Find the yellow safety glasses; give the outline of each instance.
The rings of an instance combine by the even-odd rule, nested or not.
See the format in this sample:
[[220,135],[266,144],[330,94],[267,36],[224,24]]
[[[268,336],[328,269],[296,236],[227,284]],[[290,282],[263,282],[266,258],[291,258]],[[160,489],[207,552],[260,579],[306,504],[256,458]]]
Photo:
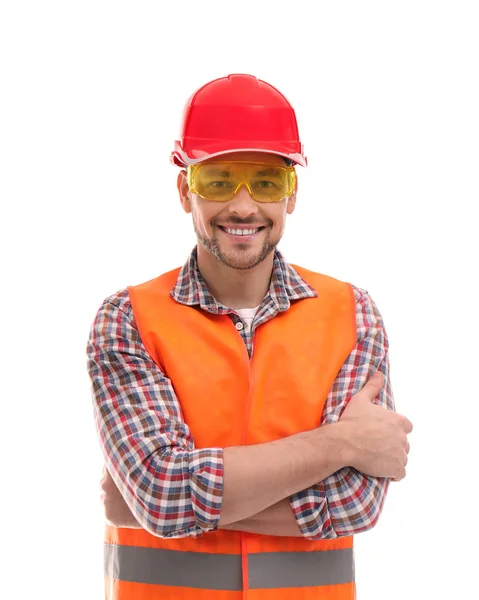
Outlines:
[[231,200],[241,186],[245,185],[251,197],[258,202],[278,202],[294,192],[296,181],[296,174],[293,166],[281,166],[269,163],[232,161],[220,161],[195,164],[188,166],[187,172],[188,184],[190,191],[209,201],[222,202]]

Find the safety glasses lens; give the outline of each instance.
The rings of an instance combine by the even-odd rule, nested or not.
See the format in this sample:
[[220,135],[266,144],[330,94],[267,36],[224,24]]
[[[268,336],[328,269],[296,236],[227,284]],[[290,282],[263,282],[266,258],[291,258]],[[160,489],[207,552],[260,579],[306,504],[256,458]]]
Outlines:
[[294,169],[263,163],[240,163],[212,162],[188,167],[188,182],[192,191],[211,201],[225,201],[230,200],[242,185],[246,186],[253,199],[260,202],[273,202],[282,200],[286,196],[291,194],[294,188],[295,176]]

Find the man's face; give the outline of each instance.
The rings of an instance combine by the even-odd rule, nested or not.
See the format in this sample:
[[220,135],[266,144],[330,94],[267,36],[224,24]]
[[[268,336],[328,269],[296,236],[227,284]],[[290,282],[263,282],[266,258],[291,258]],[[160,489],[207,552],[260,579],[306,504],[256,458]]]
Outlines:
[[[291,196],[283,198],[280,202],[257,202],[252,199],[246,187],[242,185],[236,195],[230,200],[223,202],[210,201],[190,192],[186,180],[186,175],[183,170],[178,176],[178,187],[183,207],[186,212],[192,214],[194,228],[198,241],[205,250],[227,266],[237,269],[251,269],[260,263],[275,249],[283,234],[287,214],[291,214],[295,208],[296,189]],[[261,162],[270,165],[285,166],[285,161],[279,156],[265,153],[251,152],[243,152],[224,155],[215,159],[210,159],[203,164],[220,160]],[[256,231],[250,235],[238,235],[239,228]]]

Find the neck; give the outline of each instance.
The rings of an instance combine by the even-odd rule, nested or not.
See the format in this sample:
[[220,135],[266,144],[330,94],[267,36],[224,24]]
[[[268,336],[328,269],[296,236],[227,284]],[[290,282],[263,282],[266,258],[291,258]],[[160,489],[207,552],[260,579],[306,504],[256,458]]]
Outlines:
[[273,268],[274,250],[261,263],[250,269],[235,269],[222,263],[198,244],[198,268],[210,292],[218,302],[232,309],[253,308],[259,305],[267,293],[269,288]]

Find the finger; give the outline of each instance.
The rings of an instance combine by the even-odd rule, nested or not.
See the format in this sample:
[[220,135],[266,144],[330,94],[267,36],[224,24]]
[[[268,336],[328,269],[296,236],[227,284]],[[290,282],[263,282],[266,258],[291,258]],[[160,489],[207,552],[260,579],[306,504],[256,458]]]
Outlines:
[[103,465],[102,471],[100,479],[100,484],[103,484],[107,479],[109,475],[109,473],[106,467],[106,465]]
[[413,429],[413,425],[411,421],[406,417],[404,415],[403,420],[404,418],[403,427],[403,428],[406,434],[411,433]]
[[384,384],[384,376],[377,370],[370,378],[363,387],[358,394],[365,396],[369,399],[372,400],[377,396]]

